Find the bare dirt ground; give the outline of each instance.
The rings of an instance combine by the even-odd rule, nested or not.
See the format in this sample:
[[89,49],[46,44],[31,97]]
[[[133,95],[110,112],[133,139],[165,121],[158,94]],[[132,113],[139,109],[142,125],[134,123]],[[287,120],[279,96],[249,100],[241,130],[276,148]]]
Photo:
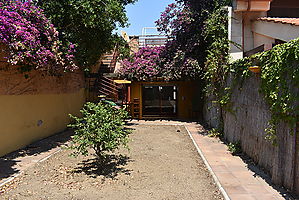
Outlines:
[[22,200],[31,199],[96,199],[114,200],[118,199],[143,200],[194,200],[210,200],[223,199],[212,178],[196,151],[184,127],[180,126],[173,126],[135,125],[131,126],[134,130],[130,137],[130,151],[125,150],[121,150],[117,153],[122,155],[115,156],[111,156],[111,162],[104,166],[98,167],[94,156],[72,158],[68,156],[70,152],[69,150],[64,150],[56,154],[47,160],[28,169],[11,184],[9,189],[0,196],[0,199],[18,199]]

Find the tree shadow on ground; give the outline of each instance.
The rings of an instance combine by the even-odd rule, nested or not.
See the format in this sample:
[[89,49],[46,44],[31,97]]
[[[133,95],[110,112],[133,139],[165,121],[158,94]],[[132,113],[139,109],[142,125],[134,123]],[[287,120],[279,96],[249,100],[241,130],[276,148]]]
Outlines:
[[10,178],[8,177],[18,174],[20,171],[16,165],[18,165],[24,157],[30,156],[34,156],[50,150],[57,147],[62,145],[69,141],[73,132],[74,131],[68,130],[63,132],[62,132],[44,139],[40,140],[29,145],[24,148],[18,150],[8,154],[2,157],[0,157],[0,183],[2,179]]
[[108,155],[105,160],[105,161],[100,160],[97,158],[89,159],[82,161],[84,162],[79,163],[79,166],[74,169],[73,173],[84,173],[89,176],[93,178],[96,178],[101,176],[105,178],[109,178],[114,179],[118,176],[118,174],[122,173],[126,175],[130,175],[132,170],[126,169],[125,166],[126,166],[128,162],[132,162],[133,160],[126,156],[120,155]]

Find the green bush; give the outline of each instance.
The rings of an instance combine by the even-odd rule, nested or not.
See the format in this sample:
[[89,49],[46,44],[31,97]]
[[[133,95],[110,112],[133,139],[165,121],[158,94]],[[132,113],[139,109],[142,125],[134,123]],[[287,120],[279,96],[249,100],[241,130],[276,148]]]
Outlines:
[[72,141],[70,147],[70,149],[76,150],[71,155],[76,156],[80,154],[84,155],[88,155],[88,149],[93,148],[96,154],[99,158],[104,158],[108,152],[112,152],[117,149],[121,146],[128,148],[127,144],[128,142],[128,136],[131,131],[125,128],[125,121],[128,117],[128,113],[122,109],[115,109],[112,105],[101,103],[95,103],[87,102],[81,111],[83,117],[77,117],[70,115],[74,122],[67,126],[73,128],[75,133],[72,137]]
[[223,138],[223,136],[224,136],[222,132],[215,128],[212,128],[212,129],[208,131],[208,136],[211,137],[219,138]]
[[238,140],[238,142],[230,143],[226,146],[228,146],[228,150],[234,155],[241,154],[242,152],[241,144]]

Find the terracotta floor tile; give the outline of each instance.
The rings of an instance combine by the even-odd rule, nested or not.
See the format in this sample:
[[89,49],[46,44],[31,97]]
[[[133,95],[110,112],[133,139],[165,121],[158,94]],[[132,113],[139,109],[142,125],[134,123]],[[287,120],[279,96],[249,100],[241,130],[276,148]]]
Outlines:
[[241,185],[234,185],[230,186],[226,186],[225,189],[228,194],[228,195],[239,194],[243,194],[248,195],[251,193],[247,193],[249,192]]
[[245,174],[249,174],[252,178],[253,174],[250,174],[247,167],[240,165],[235,165],[237,164],[231,165],[228,163],[226,163],[226,165],[230,171],[234,173],[239,175],[240,173],[241,175],[245,173]]
[[240,183],[237,178],[232,175],[231,173],[223,172],[217,172],[216,175],[219,180],[221,184],[223,184],[227,186],[235,186],[240,185]]
[[221,165],[222,163],[216,160],[213,161],[206,158],[208,162],[211,167],[214,166]]
[[252,195],[254,196],[256,200],[281,200],[285,198],[281,197],[277,197],[271,194],[256,194]]
[[[222,186],[232,200],[270,200],[283,199],[281,195],[260,177],[256,176],[254,172],[250,171],[247,166],[240,157],[234,156],[228,151],[227,146],[217,139],[216,138],[212,138],[198,134],[194,128],[195,124],[186,126],[192,131],[192,136],[200,149],[203,153],[205,157],[219,181]],[[197,128],[202,129],[200,126]]]
[[234,194],[229,196],[231,200],[255,200],[257,199],[252,196],[247,194]]
[[211,166],[212,170],[215,172],[227,172],[228,170],[226,166],[221,164],[217,164],[219,165],[215,165]]
[[268,190],[263,185],[259,184],[247,184],[245,188],[249,193],[254,194],[257,196],[260,194],[268,194],[268,193],[270,194]]

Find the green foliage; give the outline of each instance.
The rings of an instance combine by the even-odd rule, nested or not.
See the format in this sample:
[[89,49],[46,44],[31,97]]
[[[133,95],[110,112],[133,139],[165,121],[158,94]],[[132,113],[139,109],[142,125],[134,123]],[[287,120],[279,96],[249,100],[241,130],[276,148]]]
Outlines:
[[253,66],[255,58],[258,55],[254,55],[251,57],[246,57],[242,59],[237,60],[230,64],[229,65],[229,72],[235,76],[233,77],[242,77],[242,79],[249,77],[251,74],[251,72],[247,69],[252,66]]
[[236,155],[242,153],[241,143],[238,141],[239,142],[230,143],[226,146],[228,146],[228,150],[234,155]]
[[225,105],[227,102],[228,96],[227,96],[229,88],[226,88],[225,85],[228,73],[230,68],[228,64],[229,56],[228,49],[229,51],[228,29],[227,31],[228,23],[228,12],[225,8],[220,8],[215,10],[205,22],[204,33],[206,41],[210,44],[207,51],[207,55],[205,65],[205,75],[204,75],[207,86],[206,87],[206,93],[215,95],[221,105]]
[[253,56],[239,60],[231,65],[239,71],[236,71],[237,76],[247,77],[249,70],[247,70],[249,66],[258,65],[261,67],[261,79],[262,81],[260,90],[264,95],[266,101],[270,108],[272,118],[269,122],[266,130],[266,138],[270,140],[274,145],[277,144],[276,131],[276,127],[280,121],[289,124],[289,128],[293,128],[299,120],[299,107],[298,103],[299,99],[299,94],[298,90],[299,86],[299,39],[295,39],[287,43],[275,46],[272,50],[253,55]]
[[130,57],[131,55],[131,48],[129,46],[128,42],[126,41],[121,37],[120,37],[117,42],[118,48],[118,60],[122,60]]
[[268,104],[269,104],[272,115],[272,119],[269,123],[269,126],[266,130],[267,134],[267,138],[271,138],[274,143],[276,143],[275,132],[277,124],[281,121],[286,122],[292,128],[296,126],[296,124],[299,120],[299,90],[298,92],[299,84],[299,67],[298,69],[299,61],[299,39],[297,39],[281,45],[275,46],[272,50],[263,53],[259,55],[259,59],[262,69],[261,80],[262,78],[261,90],[263,93]]
[[112,49],[119,40],[119,36],[112,32],[118,27],[127,27],[127,18],[125,10],[125,5],[136,2],[133,0],[33,0],[42,8],[43,8],[46,14],[61,34],[60,37],[65,44],[69,41],[76,44],[77,53],[75,54],[80,66],[84,66],[84,67],[93,65],[99,58],[102,54]]
[[74,136],[72,136],[72,144],[70,148],[76,151],[72,155],[76,156],[77,154],[88,155],[88,149],[93,148],[95,152],[99,157],[99,158],[103,158],[108,152],[112,152],[121,146],[127,147],[129,130],[125,128],[125,119],[129,117],[126,111],[122,109],[117,109],[112,106],[108,104],[100,103],[96,104],[96,103],[87,102],[84,107],[80,112],[82,113],[82,117],[77,117],[70,115],[74,122],[68,126],[73,128],[75,132]]
[[265,139],[269,140],[270,141],[271,141],[274,146],[277,146],[277,139],[276,132],[276,128],[275,121],[274,123],[271,119],[268,124],[268,128],[265,129],[266,133]]
[[266,138],[272,141],[273,145],[277,143],[276,138],[276,128],[278,123],[282,121],[289,124],[292,129],[299,120],[299,89],[299,39],[294,40],[284,44],[275,46],[272,50],[257,54],[229,63],[229,56],[228,52],[229,46],[227,27],[227,11],[223,9],[218,9],[210,15],[209,19],[205,23],[204,33],[207,41],[210,45],[207,52],[207,56],[205,66],[205,79],[207,84],[206,93],[215,96],[218,104],[229,111],[231,104],[231,94],[236,85],[242,85],[243,81],[252,74],[247,68],[256,65],[261,66],[261,86],[260,90],[264,95],[266,101],[269,105],[271,111],[272,117],[266,130]]
[[224,135],[222,134],[224,133],[215,128],[212,128],[212,129],[208,131],[208,136],[210,137],[223,138]]
[[281,45],[274,46],[273,50],[262,53],[259,57],[260,64],[262,68],[262,72],[261,76],[262,82],[261,90],[264,94],[266,99],[270,106],[271,111],[273,116],[272,120],[276,123],[281,120],[285,121],[293,128],[299,120],[299,107],[298,103],[299,99],[299,67],[298,69],[299,61],[299,39],[297,39]]
[[266,101],[269,105],[272,117],[268,124],[268,128],[266,130],[266,138],[270,140],[274,145],[277,144],[276,132],[276,128],[279,122],[284,122],[288,124],[290,128],[294,128],[299,119],[299,107],[298,103],[299,99],[299,94],[298,90],[299,86],[299,39],[295,39],[287,43],[276,46],[271,50],[254,55],[248,58],[241,59],[231,64],[231,68],[235,74],[236,77],[242,77],[243,79],[249,76],[251,72],[249,72],[248,67],[255,65],[259,65],[261,68],[261,86],[260,90],[264,95]]

